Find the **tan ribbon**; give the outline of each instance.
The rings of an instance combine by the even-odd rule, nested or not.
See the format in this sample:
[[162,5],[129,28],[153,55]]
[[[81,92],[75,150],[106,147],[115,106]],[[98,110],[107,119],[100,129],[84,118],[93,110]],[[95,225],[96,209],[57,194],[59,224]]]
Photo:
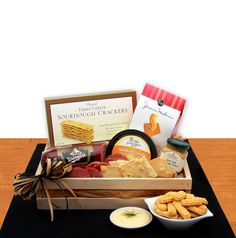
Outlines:
[[[72,164],[67,164],[61,160],[56,159],[48,158],[46,162],[43,167],[41,174],[32,176],[25,173],[19,173],[15,175],[13,186],[14,190],[14,194],[21,197],[25,200],[30,200],[36,193],[40,185],[41,185],[47,199],[51,215],[51,220],[52,222],[54,217],[53,212],[53,204],[48,190],[46,184],[46,180],[56,183],[60,189],[64,194],[64,189],[67,189],[73,196],[77,198],[76,193],[75,195],[74,191],[63,181],[59,179],[71,172],[72,168]],[[64,195],[67,205],[68,209],[68,203],[66,195]]]

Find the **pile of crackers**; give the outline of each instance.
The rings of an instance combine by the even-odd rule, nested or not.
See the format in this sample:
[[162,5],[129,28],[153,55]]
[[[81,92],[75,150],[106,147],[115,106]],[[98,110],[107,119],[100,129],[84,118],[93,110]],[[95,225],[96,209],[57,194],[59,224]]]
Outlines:
[[204,215],[207,211],[207,207],[206,206],[209,202],[205,199],[207,198],[200,197],[196,197],[192,194],[185,193],[184,191],[181,191],[177,192],[169,192],[164,195],[159,197],[155,202],[155,212],[159,215],[167,218],[174,219],[188,219],[193,218]]
[[94,137],[94,130],[92,125],[73,120],[65,120],[61,122],[61,129],[63,136],[68,138],[75,139],[79,141],[85,142],[85,143],[89,144],[93,141]]
[[134,158],[130,157],[129,160],[125,160],[109,161],[109,165],[103,165],[99,168],[101,168],[101,172],[103,176],[104,177],[123,178],[123,177],[130,178],[130,177],[135,178],[157,177],[157,174],[145,157],[138,158]]
[[126,160],[109,161],[109,165],[103,165],[100,167],[103,177],[112,178],[154,178],[158,177],[169,178],[175,177],[175,173],[170,169],[166,160],[162,158],[159,157],[152,160],[147,160],[145,156],[138,158],[128,155]]

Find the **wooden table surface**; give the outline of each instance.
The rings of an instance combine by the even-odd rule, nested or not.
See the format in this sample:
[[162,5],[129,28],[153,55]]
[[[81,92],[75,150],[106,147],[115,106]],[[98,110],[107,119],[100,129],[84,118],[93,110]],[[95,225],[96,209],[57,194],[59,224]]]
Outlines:
[[[236,234],[236,205],[235,207],[236,199],[236,139],[189,139],[190,143],[208,178],[218,199],[235,234]],[[47,139],[0,139],[0,225],[2,224],[12,198],[13,194],[12,184],[14,175],[19,172],[23,172],[35,148],[36,144],[41,143],[46,143]]]

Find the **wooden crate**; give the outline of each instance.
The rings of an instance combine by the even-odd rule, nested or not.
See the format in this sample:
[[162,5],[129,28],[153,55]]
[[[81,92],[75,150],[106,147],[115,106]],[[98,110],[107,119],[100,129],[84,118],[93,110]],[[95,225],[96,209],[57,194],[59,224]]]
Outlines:
[[[190,193],[192,186],[192,180],[188,165],[186,162],[185,164],[184,170],[185,178],[63,178],[62,180],[65,182],[78,194],[82,193],[82,197],[75,198],[68,193],[67,202],[68,200],[68,209],[113,209],[125,206],[137,206],[147,208],[143,198],[159,195],[171,190],[173,191],[184,190]],[[56,184],[47,180],[46,185],[49,191],[52,201],[55,205],[54,209],[66,209],[66,200]],[[38,209],[49,209],[47,200],[41,187],[36,194],[37,205]],[[124,196],[130,192],[134,195],[128,198]],[[40,173],[41,168],[40,165],[36,173]],[[103,197],[99,197],[99,194],[104,194],[108,194]],[[88,194],[84,196],[83,193]],[[117,192],[119,195],[115,196]],[[124,194],[121,197],[120,194]]]

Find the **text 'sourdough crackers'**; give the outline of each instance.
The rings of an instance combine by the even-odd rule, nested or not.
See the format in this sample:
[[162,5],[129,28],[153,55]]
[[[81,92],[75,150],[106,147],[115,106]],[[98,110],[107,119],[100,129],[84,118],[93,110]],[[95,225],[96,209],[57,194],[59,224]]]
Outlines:
[[156,145],[158,147],[162,147],[166,144],[166,140],[170,137],[176,133],[177,127],[183,111],[186,100],[185,99],[168,92],[156,87],[146,83],[141,96],[139,100],[136,108],[130,125],[130,129],[136,129],[144,132],[150,136]]

